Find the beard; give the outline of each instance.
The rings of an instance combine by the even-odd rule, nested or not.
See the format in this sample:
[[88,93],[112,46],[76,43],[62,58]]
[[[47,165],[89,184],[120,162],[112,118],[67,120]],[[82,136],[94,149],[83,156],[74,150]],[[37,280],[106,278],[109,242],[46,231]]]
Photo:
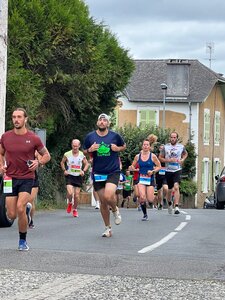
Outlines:
[[101,132],[103,132],[107,130],[107,127],[101,128],[102,127],[98,127],[98,130]]

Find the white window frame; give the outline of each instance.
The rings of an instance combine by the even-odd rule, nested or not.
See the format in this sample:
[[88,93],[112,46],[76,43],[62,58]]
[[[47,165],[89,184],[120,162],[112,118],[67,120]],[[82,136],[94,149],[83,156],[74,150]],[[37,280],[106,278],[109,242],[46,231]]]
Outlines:
[[214,165],[213,172],[213,176],[214,188],[216,184],[216,181],[215,176],[220,175],[221,171],[221,160],[218,158],[214,158]]

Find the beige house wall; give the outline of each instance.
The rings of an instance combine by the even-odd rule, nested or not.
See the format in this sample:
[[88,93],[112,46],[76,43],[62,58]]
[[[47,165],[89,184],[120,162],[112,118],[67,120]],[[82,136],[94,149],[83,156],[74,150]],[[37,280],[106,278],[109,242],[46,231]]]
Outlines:
[[[198,172],[197,182],[198,186],[198,192],[197,197],[198,201],[197,206],[202,208],[206,196],[211,194],[214,190],[213,183],[213,177],[211,175],[212,180],[211,185],[212,189],[206,194],[201,191],[202,187],[202,162],[203,158],[208,158],[211,162],[211,174],[213,175],[213,164],[214,158],[219,158],[221,162],[221,166],[225,165],[224,164],[224,129],[225,109],[225,105],[221,91],[220,87],[217,84],[212,90],[205,102],[201,103],[199,107],[199,128],[198,151],[198,166],[197,164]],[[204,109],[210,109],[210,140],[209,145],[204,145]],[[220,111],[220,145],[218,146],[214,145],[214,121],[215,111]]]
[[[189,131],[189,123],[184,122],[186,118],[186,115],[184,114],[172,111],[166,111],[165,116],[165,120],[166,128],[171,128],[169,129],[175,130],[182,139],[182,143],[185,144],[187,143],[189,136],[188,129]],[[162,116],[163,112],[161,110],[159,114],[160,118],[160,122],[159,126],[162,126]]]

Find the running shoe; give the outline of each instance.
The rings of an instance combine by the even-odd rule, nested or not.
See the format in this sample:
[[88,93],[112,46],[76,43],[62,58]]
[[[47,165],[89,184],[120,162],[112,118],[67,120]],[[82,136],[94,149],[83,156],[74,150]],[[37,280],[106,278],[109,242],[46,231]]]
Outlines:
[[180,214],[180,211],[178,206],[176,206],[174,210],[174,214]]
[[26,212],[28,223],[29,225],[31,221],[31,215],[30,214],[32,209],[32,205],[29,201],[26,206]]
[[78,217],[78,213],[77,209],[74,209],[73,212],[73,217]]
[[149,219],[148,220],[148,215],[147,214],[143,216],[142,221],[148,221]]
[[28,246],[26,241],[22,239],[20,239],[19,242],[18,250],[21,251],[28,251],[29,250],[29,246]]
[[171,205],[169,205],[168,208],[168,213],[171,214],[172,214],[173,210],[173,206]]
[[119,211],[118,207],[116,207],[116,211],[114,213],[113,211],[114,221],[116,225],[119,225],[121,223],[122,219],[120,214]]
[[35,228],[32,218],[29,224],[29,227],[30,229],[34,229]]
[[96,205],[95,207],[96,211],[98,209],[100,209],[100,205],[99,201],[96,201]]
[[69,202],[67,206],[67,213],[71,213],[72,209],[72,202]]
[[112,231],[110,227],[106,227],[104,232],[102,233],[102,237],[111,237],[112,235]]
[[162,204],[159,204],[158,209],[158,210],[162,210],[163,208]]

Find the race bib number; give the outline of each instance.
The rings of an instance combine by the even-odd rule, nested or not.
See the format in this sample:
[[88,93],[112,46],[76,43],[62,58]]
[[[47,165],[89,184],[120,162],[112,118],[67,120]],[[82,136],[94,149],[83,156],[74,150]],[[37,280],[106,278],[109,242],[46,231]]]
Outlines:
[[7,176],[4,177],[3,193],[7,194],[8,193],[12,193],[12,178]]
[[160,169],[158,173],[160,175],[165,175],[166,172],[165,169]]
[[172,163],[171,161],[168,165],[168,168],[166,169],[171,170],[179,170],[180,168],[180,164],[176,162]]
[[142,175],[140,175],[139,179],[139,183],[145,185],[150,185],[151,183],[151,177],[146,176]]
[[107,180],[107,175],[94,174],[94,178],[95,182],[102,182]]
[[70,174],[76,176],[80,175],[81,167],[78,165],[71,165],[70,168]]

